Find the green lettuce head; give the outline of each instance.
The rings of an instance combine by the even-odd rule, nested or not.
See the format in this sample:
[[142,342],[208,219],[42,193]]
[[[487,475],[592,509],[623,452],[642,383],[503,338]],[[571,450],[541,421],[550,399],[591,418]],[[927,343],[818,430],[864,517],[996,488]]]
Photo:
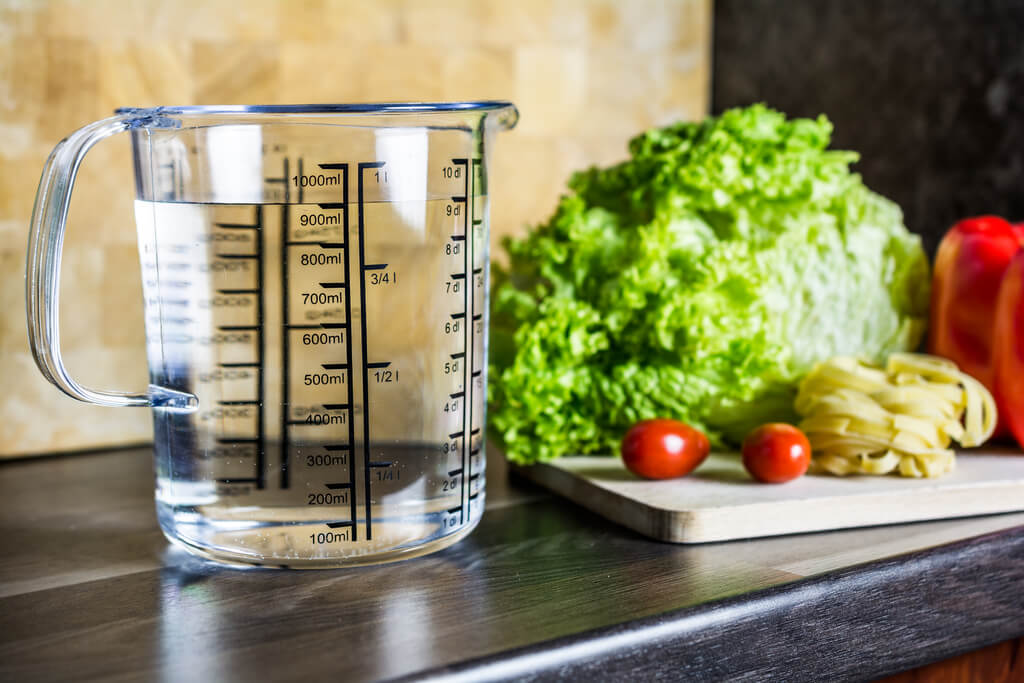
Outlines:
[[638,419],[669,416],[704,430],[718,447],[738,444],[749,430],[766,421],[794,421],[792,403],[797,383],[815,362],[840,354],[859,354],[879,360],[893,351],[915,349],[924,332],[929,292],[928,262],[919,239],[905,228],[899,206],[866,188],[859,175],[848,170],[857,153],[827,149],[833,127],[826,117],[791,120],[760,104],[695,123],[683,123],[647,132],[629,142],[630,159],[607,169],[590,168],[573,176],[552,217],[520,240],[505,240],[509,266],[496,265],[491,325],[490,426],[511,460],[524,464],[568,454],[615,453],[622,435]]

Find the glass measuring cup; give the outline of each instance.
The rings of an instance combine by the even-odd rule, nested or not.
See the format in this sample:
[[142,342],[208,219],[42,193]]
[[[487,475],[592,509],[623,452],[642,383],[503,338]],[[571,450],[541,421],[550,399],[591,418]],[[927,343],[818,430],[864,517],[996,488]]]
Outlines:
[[[27,308],[30,341],[37,364],[50,382],[75,399],[106,406],[147,406],[153,408],[157,515],[164,534],[195,553],[223,562],[306,567],[375,563],[420,555],[453,544],[478,524],[484,505],[488,268],[488,154],[495,131],[514,127],[518,113],[507,101],[459,103],[278,106],[201,106],[118,110],[114,117],[85,126],[58,144],[44,168],[33,214],[28,255]],[[142,393],[126,394],[88,389],[70,377],[59,354],[58,301],[61,252],[70,195],[81,159],[97,141],[124,130],[132,135],[136,184],[135,209],[142,274],[150,386]]]

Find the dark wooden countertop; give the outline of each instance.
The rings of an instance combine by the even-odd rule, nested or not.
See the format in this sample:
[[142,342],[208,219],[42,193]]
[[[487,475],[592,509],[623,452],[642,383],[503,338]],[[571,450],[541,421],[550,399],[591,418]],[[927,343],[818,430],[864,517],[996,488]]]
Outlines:
[[466,680],[567,677],[713,680],[760,679],[776,673],[787,680],[866,680],[1024,634],[1024,513],[689,547],[652,542],[521,482],[509,482],[503,462],[491,451],[487,513],[477,530],[461,543],[431,556],[386,566],[328,571],[241,570],[213,567],[165,543],[153,513],[151,461],[148,448],[0,463],[0,680],[361,680],[400,677]]

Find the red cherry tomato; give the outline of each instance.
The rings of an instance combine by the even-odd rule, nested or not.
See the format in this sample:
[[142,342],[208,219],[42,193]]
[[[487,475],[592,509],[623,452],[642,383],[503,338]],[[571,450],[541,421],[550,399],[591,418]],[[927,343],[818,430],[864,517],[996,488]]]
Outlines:
[[670,419],[651,419],[638,422],[625,435],[621,448],[622,457],[627,468],[636,475],[650,479],[670,479],[684,476],[694,470],[707,456],[710,450],[708,438],[701,432],[679,421]]
[[799,477],[805,473],[808,468],[811,457],[811,446],[805,434],[797,428],[787,424],[773,423],[761,426],[749,434],[743,443],[742,454],[744,466],[754,479],[766,483],[783,483]]

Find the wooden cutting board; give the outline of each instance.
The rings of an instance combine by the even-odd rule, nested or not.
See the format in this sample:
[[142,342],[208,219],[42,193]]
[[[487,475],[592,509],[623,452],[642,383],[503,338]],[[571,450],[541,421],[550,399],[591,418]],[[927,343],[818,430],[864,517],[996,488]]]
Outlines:
[[1017,451],[985,449],[958,455],[956,471],[937,479],[920,480],[895,477],[837,477],[812,474],[782,485],[763,485],[750,480],[737,455],[712,454],[692,475],[681,479],[654,482],[639,479],[627,471],[619,458],[586,456],[561,458],[548,463],[516,468],[518,473],[598,514],[655,539],[679,543],[699,543],[1017,511],[1024,510],[1024,455]]

